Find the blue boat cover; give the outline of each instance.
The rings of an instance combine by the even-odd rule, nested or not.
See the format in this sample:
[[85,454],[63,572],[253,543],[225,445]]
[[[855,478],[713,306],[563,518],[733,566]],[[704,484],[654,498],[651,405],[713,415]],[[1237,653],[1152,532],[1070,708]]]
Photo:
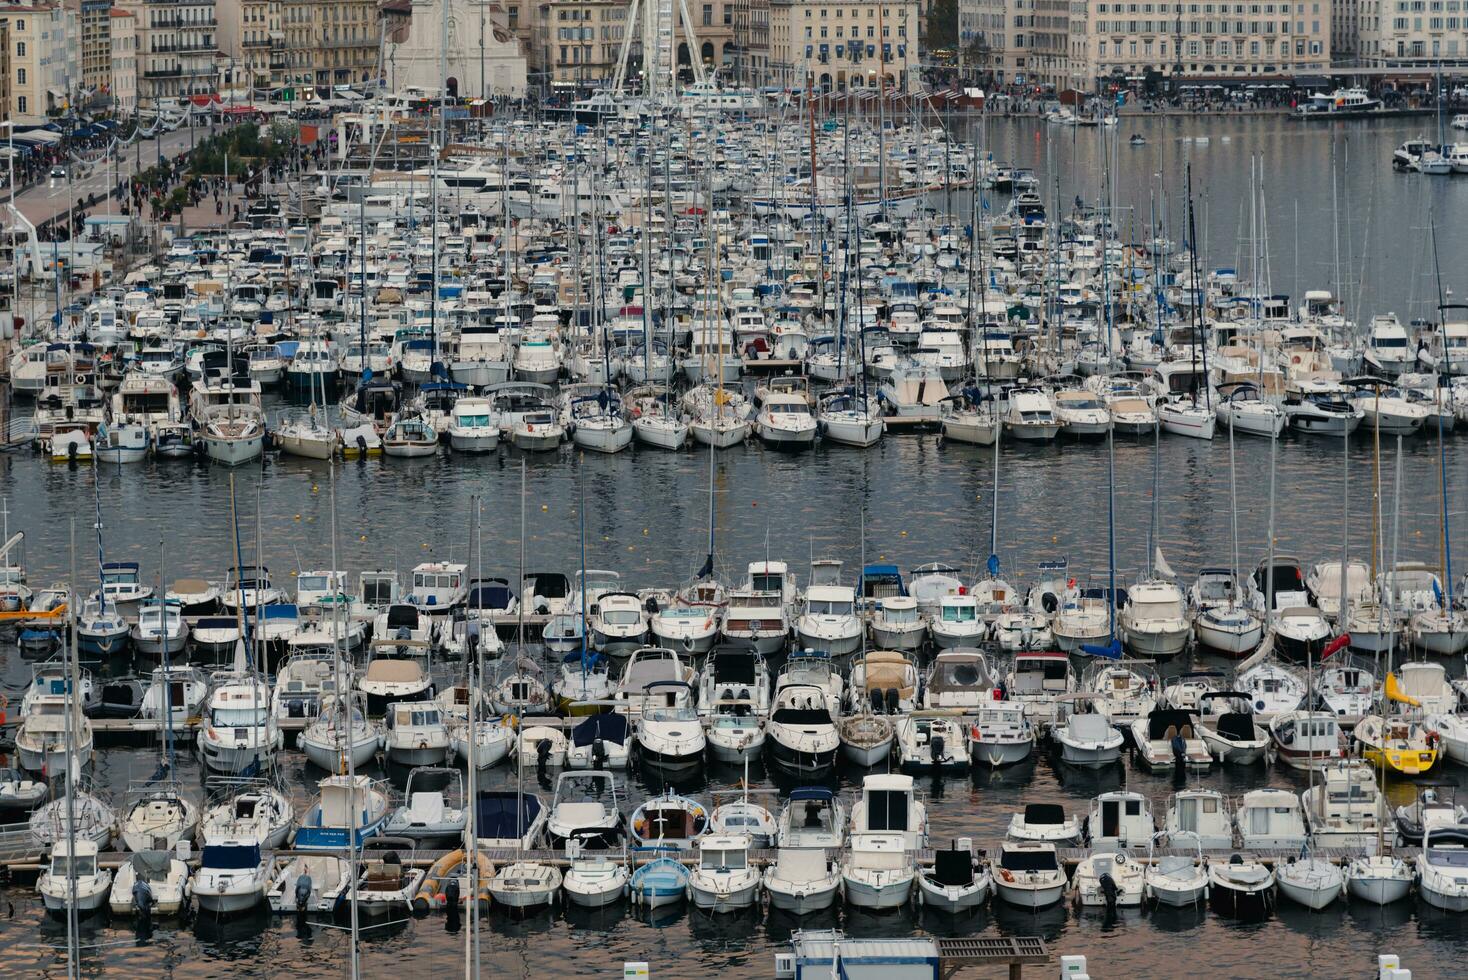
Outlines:
[[201,862],[202,867],[221,869],[241,869],[258,867],[261,859],[259,847],[254,845],[208,845],[203,848]]
[[572,740],[574,746],[583,746],[591,744],[597,738],[621,744],[626,742],[629,728],[626,717],[615,713],[603,713],[590,716],[573,729]]
[[484,838],[518,838],[524,835],[535,821],[541,811],[541,802],[538,796],[528,794],[518,798],[524,807],[517,812],[517,794],[513,792],[482,792],[478,794],[476,819],[477,835]]

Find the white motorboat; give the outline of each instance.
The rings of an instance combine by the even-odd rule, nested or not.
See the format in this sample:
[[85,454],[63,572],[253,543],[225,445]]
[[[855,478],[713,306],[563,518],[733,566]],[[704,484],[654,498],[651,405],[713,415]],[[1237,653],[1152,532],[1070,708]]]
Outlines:
[[1102,436],[1110,432],[1112,425],[1110,412],[1104,400],[1088,389],[1082,388],[1069,388],[1056,391],[1053,397],[1055,415],[1064,425],[1064,433],[1080,438]]
[[967,734],[969,759],[973,765],[984,765],[994,768],[1020,763],[1029,757],[1034,749],[1036,738],[1035,730],[1022,705],[1011,701],[990,700],[976,705],[972,712]]
[[1213,850],[1231,848],[1234,842],[1234,825],[1227,799],[1217,790],[1196,788],[1179,790],[1169,799],[1161,834],[1172,848],[1193,846]]
[[920,702],[924,709],[957,709],[968,715],[992,705],[998,696],[999,683],[993,676],[987,660],[981,651],[970,649],[952,649],[936,654],[923,681]]
[[871,616],[870,625],[873,639],[878,646],[886,650],[913,651],[921,647],[926,638],[927,625],[918,610],[916,599],[910,596],[891,596],[880,600]]
[[564,874],[562,885],[567,901],[582,908],[601,908],[619,901],[626,895],[630,877],[625,852],[615,853],[607,850],[594,831],[588,835],[593,843],[588,847],[576,833],[566,846],[566,854],[569,864]]
[[575,770],[627,769],[631,749],[634,740],[631,727],[625,715],[613,712],[591,714],[574,727],[566,752],[566,767]]
[[1058,699],[1060,715],[1051,735],[1060,747],[1062,761],[1072,765],[1096,769],[1119,761],[1125,738],[1097,708],[1096,703],[1099,699],[1096,695],[1074,694]]
[[1144,871],[1144,895],[1159,905],[1177,908],[1197,908],[1207,899],[1209,884],[1208,867],[1200,852],[1197,856],[1181,854],[1155,856]]
[[981,616],[976,597],[970,594],[955,594],[943,595],[937,602],[937,608],[930,619],[929,628],[934,644],[941,650],[977,647],[988,631],[988,625]]
[[1301,793],[1301,800],[1307,823],[1316,846],[1353,849],[1374,852],[1392,822],[1385,798],[1377,788],[1376,776],[1369,764],[1360,760],[1343,760],[1323,770],[1320,780]]
[[1140,718],[1133,722],[1130,729],[1138,759],[1148,768],[1155,771],[1174,768],[1201,769],[1205,770],[1212,765],[1213,757],[1205,740],[1195,728],[1196,714],[1185,709],[1159,707],[1150,712],[1146,718]]
[[186,646],[189,638],[189,627],[183,616],[181,605],[173,601],[166,601],[160,604],[150,602],[140,605],[138,620],[132,628],[133,646],[141,653],[156,657],[166,654],[172,656],[180,654]]
[[1015,387],[1008,393],[1008,407],[1003,419],[1005,430],[1010,437],[1024,441],[1052,441],[1059,433],[1064,424],[1056,415],[1050,396],[1044,389],[1036,387]]
[[698,862],[691,870],[688,886],[689,896],[695,907],[714,912],[738,911],[749,907],[757,901],[760,887],[760,871],[749,862],[749,852],[753,844],[748,834],[708,834],[697,842]]
[[1155,832],[1155,828],[1149,799],[1141,793],[1124,790],[1101,793],[1092,802],[1086,822],[1086,830],[1092,847],[1099,850],[1138,848],[1150,843]]
[[190,866],[172,851],[144,851],[133,854],[116,872],[108,899],[109,908],[115,916],[137,915],[170,917],[179,914],[186,908],[190,895]]
[[841,870],[839,862],[823,847],[781,846],[777,852],[775,862],[766,868],[762,882],[771,906],[798,916],[827,909],[834,903],[841,886]]
[[1136,907],[1141,905],[1145,889],[1145,874],[1141,863],[1134,858],[1129,858],[1125,851],[1110,851],[1097,849],[1078,863],[1071,885],[1074,901],[1081,907],[1115,909],[1121,907]]
[[390,761],[408,767],[439,765],[446,760],[449,749],[449,731],[440,708],[435,703],[419,701],[389,704],[386,716],[386,726],[383,742],[385,754]]
[[289,855],[284,853],[274,858],[265,871],[261,891],[274,913],[331,913],[351,889],[353,863],[348,856],[317,854]]
[[358,690],[367,697],[367,713],[375,717],[384,714],[389,704],[417,700],[426,700],[432,698],[434,687],[433,682],[421,664],[414,660],[382,656],[378,656],[369,662],[366,670],[357,681]]
[[926,716],[919,714],[909,714],[899,718],[895,724],[896,743],[902,771],[906,773],[936,773],[961,774],[967,771],[969,763],[969,752],[962,719],[945,716]]
[[684,682],[663,681],[650,686],[655,691],[664,691],[680,686],[686,689],[686,696],[680,693],[676,702],[663,706],[645,707],[637,724],[636,735],[640,757],[643,761],[666,771],[694,769],[702,765],[707,744],[707,737],[696,710],[692,705],[692,688]]
[[498,446],[502,434],[494,419],[494,408],[492,400],[478,397],[461,397],[454,403],[447,431],[450,448],[455,452],[472,453],[492,453]]
[[1007,903],[1022,908],[1037,910],[1053,905],[1061,900],[1067,886],[1067,876],[1059,862],[1055,844],[1047,842],[1007,840],[1001,843],[999,857],[993,868],[993,881],[996,895]]
[[97,844],[90,840],[79,838],[72,842],[61,840],[52,844],[50,860],[37,879],[36,887],[48,912],[53,916],[65,915],[69,908],[74,908],[79,915],[86,915],[106,905],[112,886],[112,872],[99,866]]
[[782,768],[809,781],[817,781],[834,767],[837,751],[842,742],[835,723],[838,710],[829,699],[829,691],[815,684],[786,684],[778,690],[766,727],[767,749],[770,758]]
[[620,839],[626,830],[620,795],[614,774],[604,770],[565,772],[558,775],[546,823],[547,844],[553,849],[560,849],[575,836],[583,837],[583,845],[593,839],[587,836],[594,832],[603,845],[610,846]]
[[1418,890],[1423,900],[1436,908],[1457,912],[1468,911],[1468,875],[1464,874],[1468,866],[1468,830],[1460,826],[1428,827],[1425,833],[1422,849],[1415,858]]
[[1182,592],[1170,581],[1156,579],[1139,583],[1129,590],[1124,604],[1118,615],[1118,621],[1130,653],[1158,661],[1170,659],[1182,652],[1191,637],[1191,628]]
[[709,830],[709,813],[702,803],[669,790],[661,795],[649,799],[635,809],[629,823],[633,840],[639,845],[657,844],[686,849]]
[[192,875],[191,892],[202,910],[218,916],[241,913],[256,908],[264,898],[269,882],[269,860],[262,855],[260,845],[254,840],[241,841],[223,838],[205,840],[198,869]]
[[610,656],[627,656],[633,650],[646,645],[649,628],[648,618],[641,599],[636,594],[623,592],[608,592],[600,595],[590,607],[588,618],[591,643],[595,649]]
[[[213,771],[238,774],[247,771],[266,771],[275,765],[277,754],[284,746],[284,736],[269,708],[270,698],[268,687],[253,673],[230,670],[217,673],[212,680],[212,689],[204,711],[205,724],[201,726],[197,738],[198,750],[206,766]],[[236,664],[242,663],[242,656],[237,654]]]
[[765,444],[777,448],[793,449],[808,448],[815,443],[818,433],[818,424],[811,412],[811,406],[807,395],[792,390],[775,390],[766,394],[753,423],[755,433]]
[[1244,794],[1235,813],[1235,823],[1243,848],[1250,850],[1278,849],[1298,851],[1306,846],[1309,836],[1304,820],[1304,814],[1298,797],[1290,790],[1258,789]]
[[918,876],[917,903],[923,908],[956,914],[979,907],[987,900],[992,890],[993,882],[989,869],[974,851],[969,839],[959,839],[952,842],[950,848],[934,850],[934,863],[932,867],[921,869]]
[[1215,914],[1243,920],[1260,920],[1268,917],[1275,908],[1275,873],[1268,866],[1234,853],[1227,861],[1213,861],[1208,866],[1209,881],[1208,892],[1210,907]]
[[1345,750],[1343,735],[1335,716],[1329,712],[1300,710],[1279,713],[1269,721],[1269,730],[1278,758],[1293,769],[1323,771],[1343,758]]
[[523,911],[549,905],[553,902],[561,887],[563,874],[555,865],[529,861],[518,861],[500,867],[498,871],[489,881],[487,887],[495,903],[508,909]]
[[851,704],[865,707],[869,705],[874,714],[903,715],[917,708],[920,679],[916,668],[906,656],[897,651],[877,650],[860,655],[852,664],[848,691]]
[[811,563],[811,583],[804,595],[804,608],[796,624],[797,639],[802,648],[824,651],[834,658],[847,657],[860,647],[863,625],[856,612],[854,589],[840,584],[841,561],[817,561]]
[[880,909],[897,907],[908,902],[916,875],[915,862],[917,850],[924,845],[927,835],[926,808],[916,799],[912,777],[896,775],[869,775],[864,778],[861,798],[852,809],[850,847],[841,867],[842,881],[846,902],[855,907]]

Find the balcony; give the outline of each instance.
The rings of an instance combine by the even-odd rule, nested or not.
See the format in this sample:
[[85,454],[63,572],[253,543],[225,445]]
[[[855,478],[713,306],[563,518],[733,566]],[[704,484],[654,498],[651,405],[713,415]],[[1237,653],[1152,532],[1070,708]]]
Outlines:
[[153,54],[173,53],[178,54],[205,53],[217,50],[216,45],[190,44],[171,45],[161,44],[152,48],[146,53]]

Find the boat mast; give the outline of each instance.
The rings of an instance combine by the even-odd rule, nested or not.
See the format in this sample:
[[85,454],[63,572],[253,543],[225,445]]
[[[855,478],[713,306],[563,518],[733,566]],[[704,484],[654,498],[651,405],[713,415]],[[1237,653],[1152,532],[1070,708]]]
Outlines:
[[[345,623],[342,617],[345,609],[345,593],[332,596],[331,611],[334,627],[332,633],[333,669],[335,674],[337,719],[338,731],[345,727],[345,734],[341,736],[344,747],[342,753],[349,785],[351,812],[359,813],[352,741],[355,716],[350,694],[351,686],[343,684],[342,669],[344,658]],[[360,935],[358,874],[353,873],[349,905],[350,915],[350,975],[355,979],[360,975],[359,944]],[[328,585],[335,580],[338,563],[338,534],[335,473],[336,459],[334,453],[328,461],[329,485],[329,511],[331,542],[331,572],[328,576]],[[353,869],[359,868],[360,839],[354,827],[350,833]],[[364,278],[363,297],[366,290]]]
[[[479,977],[478,883],[477,846],[477,761],[476,756],[477,728],[476,705],[480,689],[476,678],[482,678],[482,644],[479,640],[484,628],[482,604],[480,600],[481,589],[476,588],[476,601],[479,607],[478,629],[472,657],[466,658],[467,722],[466,742],[467,796],[468,800],[465,849],[468,864],[467,879],[469,886],[467,897],[468,911],[468,927],[465,945],[465,977]],[[470,498],[474,513],[474,531],[476,542],[482,545],[482,502],[477,494]],[[476,546],[476,562],[479,578],[483,576],[482,547]],[[466,643],[470,635],[467,621],[465,627]]]
[[75,516],[70,519],[70,552],[71,556],[70,591],[67,603],[68,644],[65,670],[67,691],[65,742],[67,839],[68,843],[67,876],[68,895],[67,904],[67,968],[69,980],[76,980],[80,975],[79,911],[77,907],[76,802],[80,754],[77,750],[79,723],[77,715],[80,705],[76,619],[77,582],[75,548]]

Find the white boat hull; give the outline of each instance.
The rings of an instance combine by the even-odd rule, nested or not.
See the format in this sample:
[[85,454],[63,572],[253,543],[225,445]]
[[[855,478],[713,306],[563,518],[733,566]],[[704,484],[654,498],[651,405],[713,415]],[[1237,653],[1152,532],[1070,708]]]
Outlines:
[[847,872],[842,873],[842,887],[846,903],[856,908],[887,909],[897,908],[907,904],[911,895],[915,873],[911,871],[892,871],[886,872],[867,873],[858,878]]
[[213,461],[228,466],[237,466],[259,458],[263,453],[263,434],[239,439],[228,439],[205,434],[204,439],[206,456]]
[[1045,908],[1060,901],[1065,887],[1064,883],[1049,884],[1041,886],[1032,886],[1015,882],[1005,882],[1001,876],[996,876],[995,883],[996,895],[1006,902],[1019,908],[1036,909]]
[[765,890],[771,907],[799,916],[829,909],[834,903],[840,887],[840,877],[834,875],[828,879],[796,884],[766,877]]

